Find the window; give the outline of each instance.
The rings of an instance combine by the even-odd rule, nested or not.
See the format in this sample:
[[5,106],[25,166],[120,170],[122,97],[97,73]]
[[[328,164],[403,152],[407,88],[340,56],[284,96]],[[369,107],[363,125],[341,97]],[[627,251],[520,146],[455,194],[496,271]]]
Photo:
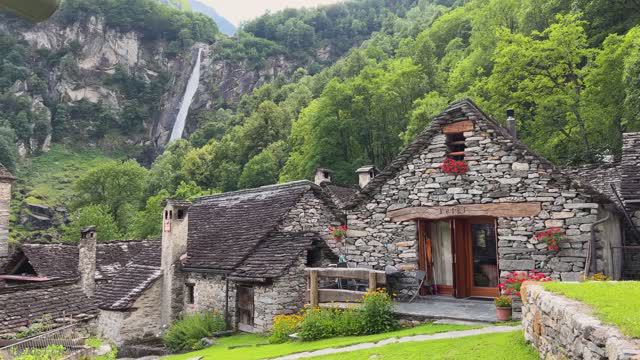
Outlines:
[[165,220],[168,220],[169,218],[169,214],[167,210],[165,210],[164,215]]
[[195,302],[195,291],[194,293],[195,284],[188,283],[186,284],[185,284],[187,292],[186,291],[187,299],[187,304],[194,304]]
[[465,139],[462,133],[454,133],[452,134],[447,134],[446,139],[446,143],[448,151],[448,157],[449,157],[455,160],[464,160]]
[[173,211],[171,210],[169,210],[169,218],[172,219],[173,219]]
[[177,212],[177,219],[183,219],[184,217],[184,211],[183,209],[179,209]]

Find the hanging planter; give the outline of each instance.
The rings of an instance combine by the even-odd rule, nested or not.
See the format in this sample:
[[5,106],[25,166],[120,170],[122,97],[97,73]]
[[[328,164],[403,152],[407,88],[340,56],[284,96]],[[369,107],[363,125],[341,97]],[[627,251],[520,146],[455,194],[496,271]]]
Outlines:
[[565,237],[564,233],[561,228],[555,227],[537,233],[535,236],[536,240],[543,242],[547,245],[547,249],[551,251],[557,251],[560,249],[559,244]]
[[340,241],[346,236],[348,228],[346,224],[341,224],[343,225],[337,226],[339,227],[329,226],[329,231],[335,241]]
[[442,171],[447,174],[465,174],[469,169],[467,164],[462,160],[456,160],[451,158],[447,158],[442,164],[441,167]]

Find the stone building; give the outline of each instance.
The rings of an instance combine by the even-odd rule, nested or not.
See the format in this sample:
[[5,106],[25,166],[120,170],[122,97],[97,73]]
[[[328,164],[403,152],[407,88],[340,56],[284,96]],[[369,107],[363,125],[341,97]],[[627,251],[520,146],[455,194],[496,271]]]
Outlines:
[[8,255],[9,250],[8,245],[9,218],[9,214],[11,195],[11,188],[12,184],[15,179],[9,171],[0,163],[0,260]]
[[174,275],[162,277],[167,296],[162,294],[164,319],[168,321],[178,315],[181,309],[187,312],[214,310],[224,314],[232,327],[245,331],[264,331],[270,328],[274,315],[295,312],[305,304],[305,285],[304,266],[326,264],[337,260],[333,251],[340,251],[328,232],[329,226],[344,223],[343,217],[329,197],[319,187],[307,180],[227,193],[199,198],[186,210],[185,204],[167,202],[163,239],[163,252],[163,273]]
[[[414,288],[413,272],[419,269],[427,271],[438,292],[459,297],[497,295],[500,278],[513,271],[540,271],[562,280],[579,280],[584,272],[604,272],[616,278],[620,276],[620,253],[614,254],[610,248],[622,242],[620,213],[611,199],[576,177],[572,177],[534,153],[517,139],[514,130],[509,132],[485,114],[470,100],[463,100],[452,104],[442,113],[389,165],[366,185],[346,207],[349,230],[345,254],[349,262],[354,266],[394,269],[406,272],[405,287]],[[559,228],[567,235],[557,252],[535,238],[537,232],[551,228]],[[448,158],[465,161],[469,171],[462,174],[445,174],[440,165]]]

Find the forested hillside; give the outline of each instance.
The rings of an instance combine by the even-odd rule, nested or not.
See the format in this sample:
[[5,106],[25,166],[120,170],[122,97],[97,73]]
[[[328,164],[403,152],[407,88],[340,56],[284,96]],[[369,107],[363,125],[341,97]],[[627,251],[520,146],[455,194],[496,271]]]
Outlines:
[[[515,108],[519,135],[530,147],[561,166],[599,162],[619,155],[621,133],[640,129],[640,4],[632,1],[576,0],[481,0],[459,1],[359,0],[317,9],[291,10],[266,15],[246,24],[234,39],[220,35],[208,24],[202,28],[198,16],[188,21],[197,31],[184,32],[184,26],[150,34],[150,41],[166,41],[167,57],[184,58],[181,69],[188,70],[188,47],[204,42],[203,79],[189,114],[187,138],[173,143],[147,168],[134,161],[106,161],[69,182],[66,205],[74,211],[64,237],[72,241],[80,226],[97,223],[100,240],[158,236],[161,201],[168,196],[187,197],[310,177],[317,165],[334,169],[336,182],[355,183],[354,169],[369,162],[382,168],[451,101],[468,96],[501,122],[506,108]],[[104,129],[102,136],[121,126],[146,129],[154,101],[170,87],[158,80],[137,79],[130,72],[117,70],[112,76],[123,84],[132,84],[127,92],[142,105],[110,113],[108,119],[84,113],[69,115],[78,122],[91,120],[91,125],[61,128],[53,121],[54,140],[63,143],[73,130],[94,131]],[[18,96],[14,103],[24,102],[22,110],[10,112],[0,131],[0,147],[10,148],[21,128],[37,129],[37,114]],[[120,16],[111,27],[144,35],[150,25],[130,11],[129,24]],[[93,11],[108,18],[116,8],[87,10],[85,5],[66,11]],[[23,110],[33,125],[21,127],[15,118]],[[242,71],[244,76],[229,87],[228,74]],[[162,66],[168,79],[174,77],[171,66]],[[59,57],[73,60],[73,47]],[[136,157],[130,152],[116,154],[118,159]],[[103,114],[103,108],[90,108],[88,113]],[[17,64],[9,54],[2,64]],[[80,103],[70,102],[70,109],[77,110]],[[146,113],[130,119],[147,105]],[[9,79],[5,88],[13,86],[16,78]],[[132,143],[144,144],[144,135]],[[73,0],[86,5],[88,0]],[[102,102],[82,105],[93,107]]]

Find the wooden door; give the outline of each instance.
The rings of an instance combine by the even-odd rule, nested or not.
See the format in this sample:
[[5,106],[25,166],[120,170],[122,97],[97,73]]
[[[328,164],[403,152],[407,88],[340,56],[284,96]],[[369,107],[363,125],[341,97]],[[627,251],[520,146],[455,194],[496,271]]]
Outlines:
[[499,278],[497,262],[497,241],[495,219],[482,217],[454,219],[454,231],[453,236],[454,254],[455,297],[492,297],[497,296],[499,292],[497,287]]
[[253,327],[254,323],[254,291],[253,287],[247,286],[238,286],[237,291],[237,298],[238,320],[240,330],[245,331],[247,327]]

